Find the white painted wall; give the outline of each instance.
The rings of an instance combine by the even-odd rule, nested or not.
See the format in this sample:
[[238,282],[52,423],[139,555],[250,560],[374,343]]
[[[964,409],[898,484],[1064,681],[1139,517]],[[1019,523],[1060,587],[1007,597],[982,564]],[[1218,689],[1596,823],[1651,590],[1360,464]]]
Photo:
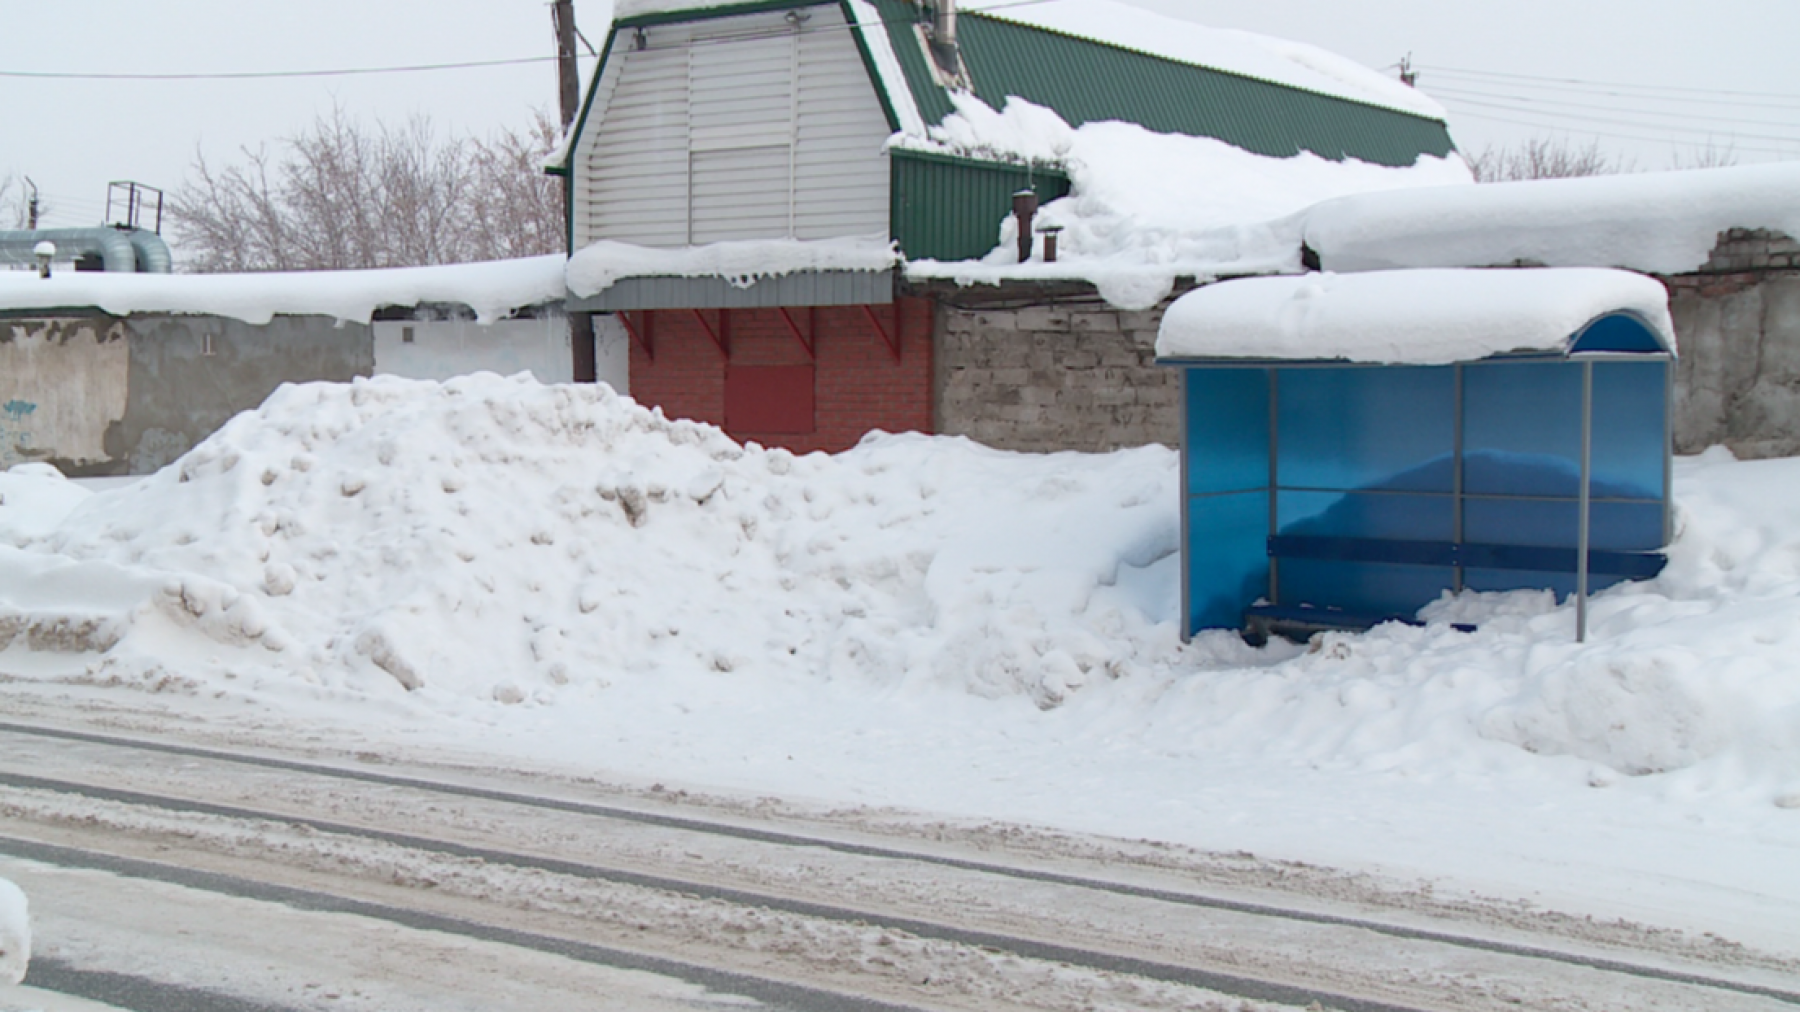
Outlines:
[[510,375],[527,370],[543,383],[569,382],[573,374],[567,319],[557,316],[538,319],[500,321],[483,325],[471,320],[374,322],[374,372],[418,379],[442,380],[481,371]]
[[858,50],[837,6],[800,9],[806,20],[795,27],[782,11],[649,27],[641,51],[631,30],[616,37],[572,162],[575,178],[574,238],[577,249],[601,238],[668,249],[731,239],[795,238],[814,239],[888,232],[889,165],[882,148],[890,130]]
[[49,318],[0,321],[6,340],[0,340],[0,471],[22,462],[52,458],[78,465],[108,460],[103,440],[109,426],[124,419],[128,399],[129,349],[123,324],[84,318]]

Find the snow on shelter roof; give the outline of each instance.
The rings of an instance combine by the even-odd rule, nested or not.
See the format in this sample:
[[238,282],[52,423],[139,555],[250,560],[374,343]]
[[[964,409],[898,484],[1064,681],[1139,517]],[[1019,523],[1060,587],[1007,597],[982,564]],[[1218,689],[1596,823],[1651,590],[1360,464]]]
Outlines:
[[95,308],[113,316],[153,313],[223,316],[255,325],[267,324],[275,315],[323,315],[342,321],[367,323],[384,306],[415,306],[423,304],[466,304],[485,323],[524,307],[565,301],[564,256],[550,255],[513,260],[421,267],[336,271],[217,274],[140,274],[62,271],[45,280],[28,271],[0,271],[0,311]]
[[1219,359],[1334,361],[1428,365],[1475,361],[1509,353],[1566,353],[1580,333],[1595,321],[1621,313],[1639,321],[1666,350],[1675,351],[1675,336],[1665,288],[1654,279],[1623,271],[1588,268],[1416,270],[1255,278],[1226,282],[1199,289],[1177,300],[1166,313],[1155,349],[1160,360]]
[[1305,239],[1327,269],[1338,271],[1381,270],[1410,267],[1484,267],[1526,263],[1557,267],[1616,267],[1661,274],[1686,273],[1705,265],[1722,232],[1732,228],[1776,229],[1800,238],[1800,162],[1722,168],[1530,181],[1351,195],[1321,203],[1306,213]]

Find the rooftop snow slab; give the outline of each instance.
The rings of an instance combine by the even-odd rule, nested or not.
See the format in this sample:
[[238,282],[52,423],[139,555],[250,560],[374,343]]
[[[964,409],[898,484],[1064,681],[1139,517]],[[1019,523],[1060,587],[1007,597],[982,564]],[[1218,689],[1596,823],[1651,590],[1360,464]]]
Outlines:
[[1740,167],[1546,180],[1360,194],[1320,203],[1307,215],[1306,240],[1326,269],[1340,272],[1430,267],[1476,267],[1524,264],[1558,267],[1615,267],[1660,274],[1687,273],[1705,265],[1722,232],[1734,227],[1776,229],[1800,237],[1800,162]]
[[222,316],[261,326],[277,315],[322,315],[348,322],[368,323],[380,307],[448,304],[467,305],[483,323],[499,319],[522,307],[562,303],[566,297],[563,277],[565,256],[548,255],[504,261],[377,270],[164,275],[61,271],[44,280],[32,272],[0,272],[0,311],[95,308],[114,316],[148,313]]
[[1664,287],[1656,280],[1620,270],[1570,268],[1499,270],[1420,270],[1257,278],[1226,282],[1197,290],[1176,301],[1166,313],[1155,349],[1159,359],[1295,360],[1430,365],[1475,361],[1507,353],[1567,351],[1573,337],[1596,319],[1620,312],[1637,317],[1672,352],[1676,344]]

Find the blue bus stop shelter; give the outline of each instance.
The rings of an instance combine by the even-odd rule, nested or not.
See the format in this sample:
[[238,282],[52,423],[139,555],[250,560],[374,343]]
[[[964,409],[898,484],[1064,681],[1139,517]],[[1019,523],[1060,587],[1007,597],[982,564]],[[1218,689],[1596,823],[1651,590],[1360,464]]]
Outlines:
[[1446,592],[1547,588],[1577,598],[1576,637],[1586,638],[1586,595],[1611,583],[1657,575],[1669,537],[1673,334],[1665,291],[1656,280],[1619,271],[1577,269],[1404,271],[1246,279],[1201,288],[1171,306],[1158,341],[1158,362],[1184,370],[1182,551],[1184,632],[1240,628],[1252,639],[1408,619]]

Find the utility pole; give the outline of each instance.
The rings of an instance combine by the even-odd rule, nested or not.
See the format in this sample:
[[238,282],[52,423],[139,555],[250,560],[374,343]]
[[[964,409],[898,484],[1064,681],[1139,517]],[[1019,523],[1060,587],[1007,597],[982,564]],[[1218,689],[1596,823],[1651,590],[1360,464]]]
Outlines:
[[[573,0],[553,0],[552,11],[557,50],[561,121],[565,137],[572,128],[580,105],[580,82],[576,51],[577,30],[574,17]],[[597,347],[592,313],[569,312],[569,328],[571,351],[571,379],[577,383],[597,383]],[[577,170],[572,158],[563,179],[565,204],[574,198],[573,175]]]
[[38,227],[40,208],[38,189],[30,177],[24,177],[26,183],[30,188],[31,192],[28,202],[28,229],[35,231]]
[[569,129],[577,114],[580,102],[576,42],[577,33],[574,17],[573,0],[554,0],[552,7],[557,46],[561,122],[565,131]]

